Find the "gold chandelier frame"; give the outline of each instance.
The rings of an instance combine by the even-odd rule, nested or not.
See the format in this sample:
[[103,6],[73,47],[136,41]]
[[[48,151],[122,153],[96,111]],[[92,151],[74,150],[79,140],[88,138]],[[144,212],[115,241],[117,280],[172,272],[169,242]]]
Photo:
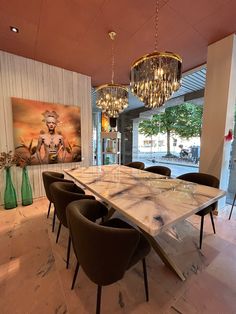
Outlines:
[[141,63],[148,60],[153,58],[154,57],[163,57],[175,59],[180,62],[182,63],[182,58],[177,54],[170,52],[159,52],[155,51],[155,52],[148,54],[145,55],[134,61],[132,65],[131,64],[131,69],[132,69],[137,66]]

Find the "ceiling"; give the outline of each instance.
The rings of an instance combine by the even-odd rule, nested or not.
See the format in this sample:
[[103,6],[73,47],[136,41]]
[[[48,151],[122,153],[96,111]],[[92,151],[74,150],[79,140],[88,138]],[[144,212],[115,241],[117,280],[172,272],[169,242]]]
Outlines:
[[[129,69],[133,61],[141,56],[154,50],[154,28],[155,0],[20,0],[0,0],[0,49],[12,53],[91,76],[93,87],[111,81],[111,41],[108,36],[108,31],[113,30],[117,32],[117,37],[115,41],[115,83],[129,84]],[[206,62],[208,45],[228,35],[236,32],[236,0],[160,0],[158,47],[158,51],[170,51],[180,54],[183,59],[183,72],[187,71]],[[21,31],[16,34],[9,31],[9,26],[17,26]]]
[[202,68],[192,72],[188,74],[183,76],[180,89],[176,92],[173,94],[173,98],[191,93],[196,91],[205,89],[206,79],[206,67],[202,67]]

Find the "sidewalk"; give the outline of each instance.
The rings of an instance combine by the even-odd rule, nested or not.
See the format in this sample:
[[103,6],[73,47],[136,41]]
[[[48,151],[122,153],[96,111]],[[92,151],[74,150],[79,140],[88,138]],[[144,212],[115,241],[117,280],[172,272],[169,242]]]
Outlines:
[[156,163],[160,163],[171,164],[186,167],[192,167],[199,168],[199,165],[193,162],[179,159],[175,158],[166,158],[162,157],[164,158],[145,158],[146,160],[155,164]]

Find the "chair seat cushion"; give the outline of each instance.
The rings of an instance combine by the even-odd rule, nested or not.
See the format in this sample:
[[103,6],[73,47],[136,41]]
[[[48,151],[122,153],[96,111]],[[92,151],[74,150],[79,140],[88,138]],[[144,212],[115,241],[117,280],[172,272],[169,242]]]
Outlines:
[[126,222],[118,218],[114,218],[102,223],[102,225],[111,227],[116,228],[134,229],[135,230],[138,232],[139,232],[140,236],[138,244],[128,264],[127,269],[128,269],[134,265],[140,260],[142,259],[150,253],[151,247],[148,241],[142,233]]

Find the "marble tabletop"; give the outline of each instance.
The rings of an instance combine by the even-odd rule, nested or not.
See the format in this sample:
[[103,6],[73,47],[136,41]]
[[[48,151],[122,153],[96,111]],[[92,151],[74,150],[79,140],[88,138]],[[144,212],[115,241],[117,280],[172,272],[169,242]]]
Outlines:
[[102,166],[80,167],[67,170],[64,171],[74,179],[110,205],[120,212],[138,226],[151,235],[155,236],[167,228],[179,221],[183,220],[188,217],[223,197],[226,193],[222,190],[185,181],[177,179],[168,179],[164,176],[137,169],[119,165],[104,165]]

